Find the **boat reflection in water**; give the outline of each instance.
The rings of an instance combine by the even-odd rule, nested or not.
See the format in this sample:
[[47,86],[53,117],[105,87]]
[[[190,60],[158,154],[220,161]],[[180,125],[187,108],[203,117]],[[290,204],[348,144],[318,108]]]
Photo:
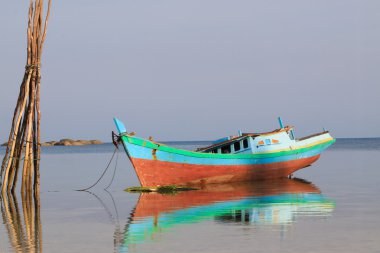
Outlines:
[[191,224],[204,221],[213,220],[220,222],[237,222],[252,226],[278,225],[285,226],[292,224],[299,216],[330,216],[335,206],[333,201],[324,197],[315,185],[300,179],[284,179],[282,180],[249,183],[208,185],[200,190],[182,192],[172,195],[164,195],[156,193],[142,193],[137,204],[125,229],[124,238],[120,241],[119,248],[120,252],[126,252],[135,245],[154,240],[155,234],[167,231],[180,224]]

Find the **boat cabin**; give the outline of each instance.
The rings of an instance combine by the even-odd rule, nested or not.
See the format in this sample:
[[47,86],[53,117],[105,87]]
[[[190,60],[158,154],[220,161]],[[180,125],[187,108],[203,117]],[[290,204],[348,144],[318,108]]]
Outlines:
[[215,141],[209,146],[197,149],[196,152],[210,153],[221,154],[232,154],[257,153],[275,149],[281,148],[281,146],[288,147],[294,143],[295,141],[293,133],[291,132],[292,128],[288,126],[283,128],[277,129],[271,132],[263,133],[243,133],[239,132],[238,136],[225,137]]
[[220,142],[215,141],[212,145],[204,148],[200,148],[196,150],[199,152],[210,153],[231,154],[242,153],[248,152],[251,153],[251,143],[250,143],[252,138],[249,136],[243,136],[239,138],[233,137],[228,137],[227,136],[228,140]]

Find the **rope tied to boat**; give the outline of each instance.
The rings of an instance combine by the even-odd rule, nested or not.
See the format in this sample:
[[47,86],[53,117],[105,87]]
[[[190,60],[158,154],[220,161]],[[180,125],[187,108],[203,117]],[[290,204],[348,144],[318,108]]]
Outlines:
[[[95,183],[88,187],[87,188],[75,190],[76,191],[86,191],[92,188],[98,184],[104,176],[106,173],[115,155],[118,150],[118,147],[116,146],[110,160],[107,165],[105,169],[99,178]],[[106,188],[107,189],[109,188],[113,181],[115,175],[117,164],[117,159],[116,162],[114,173],[111,181]]]
[[118,145],[121,141],[121,136],[116,134],[113,130],[111,133],[112,137],[112,142],[117,149],[118,149]]
[[10,159],[17,160],[22,160],[20,161],[24,160],[28,161],[29,160],[38,161],[42,160],[39,158],[31,158],[25,159],[25,157],[21,157],[21,158],[13,156],[11,157],[9,157],[9,159],[12,158]]

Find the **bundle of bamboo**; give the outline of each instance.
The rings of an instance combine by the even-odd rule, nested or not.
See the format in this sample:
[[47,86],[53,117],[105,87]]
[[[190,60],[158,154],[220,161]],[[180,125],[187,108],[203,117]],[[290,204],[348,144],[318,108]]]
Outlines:
[[45,20],[43,19],[44,13],[43,9],[44,5],[44,0],[30,0],[28,16],[27,41],[27,60],[24,77],[21,86],[14,114],[6,151],[2,164],[0,175],[2,182],[2,193],[13,191],[14,192],[17,182],[20,163],[23,159],[22,182],[21,193],[25,194],[34,190],[36,195],[39,191],[39,183],[40,137],[40,122],[41,118],[40,109],[40,86],[41,74],[40,67],[43,45],[45,40],[51,4],[51,0],[48,1],[48,8],[46,13]]

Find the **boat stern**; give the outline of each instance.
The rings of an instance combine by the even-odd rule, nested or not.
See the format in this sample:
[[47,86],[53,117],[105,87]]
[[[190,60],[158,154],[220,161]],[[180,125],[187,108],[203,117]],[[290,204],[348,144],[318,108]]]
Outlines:
[[332,137],[328,131],[323,132],[307,136],[296,140],[296,142],[297,146],[301,148],[304,147],[309,147],[318,146],[321,152],[329,147],[334,143],[335,143],[336,139]]

